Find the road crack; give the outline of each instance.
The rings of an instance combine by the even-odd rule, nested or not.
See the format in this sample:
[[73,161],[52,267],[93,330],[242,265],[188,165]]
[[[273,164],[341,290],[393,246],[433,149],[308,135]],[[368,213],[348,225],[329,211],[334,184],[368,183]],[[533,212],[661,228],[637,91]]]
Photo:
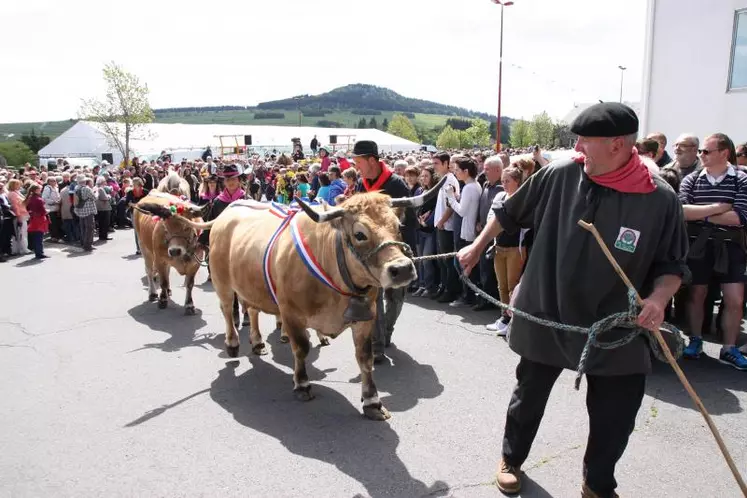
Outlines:
[[494,486],[494,480],[489,482],[483,482],[471,484],[465,484],[450,486],[445,486],[439,487],[421,496],[421,498],[426,498],[436,496],[440,496],[444,493],[452,493],[456,491],[467,489],[483,487]]
[[554,455],[543,457],[534,464],[528,467],[525,471],[533,470],[545,465],[558,458],[561,457],[570,452],[581,448],[583,444],[578,444],[562,450]]

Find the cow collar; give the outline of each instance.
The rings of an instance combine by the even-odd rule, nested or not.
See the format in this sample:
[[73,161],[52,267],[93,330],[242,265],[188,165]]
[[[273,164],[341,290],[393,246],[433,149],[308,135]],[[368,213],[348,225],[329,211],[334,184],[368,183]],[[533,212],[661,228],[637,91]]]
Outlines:
[[[335,239],[337,263],[340,271],[341,277],[345,285],[357,294],[362,295],[367,293],[371,288],[371,286],[367,286],[362,288],[357,286],[352,280],[345,257],[345,252],[344,252],[342,231],[338,229],[336,231]],[[371,274],[371,272],[367,264],[364,261],[363,264],[367,271]]]

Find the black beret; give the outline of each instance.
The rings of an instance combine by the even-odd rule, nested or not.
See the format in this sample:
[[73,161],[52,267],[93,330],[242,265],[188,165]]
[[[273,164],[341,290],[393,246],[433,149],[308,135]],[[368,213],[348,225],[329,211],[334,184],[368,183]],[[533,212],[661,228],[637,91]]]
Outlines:
[[638,132],[639,124],[638,118],[633,110],[624,104],[611,102],[606,102],[593,105],[581,112],[576,118],[571,125],[571,132],[583,137],[614,137],[630,135]]
[[379,156],[378,147],[375,141],[362,140],[355,143],[352,155],[355,157],[364,156]]

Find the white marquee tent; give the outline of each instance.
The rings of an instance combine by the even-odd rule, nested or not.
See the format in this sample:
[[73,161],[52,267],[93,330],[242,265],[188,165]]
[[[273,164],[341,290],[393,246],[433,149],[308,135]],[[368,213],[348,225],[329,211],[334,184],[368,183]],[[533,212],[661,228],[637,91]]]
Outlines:
[[[174,154],[175,159],[198,157],[210,145],[214,155],[218,155],[222,136],[223,145],[244,145],[244,136],[250,135],[253,150],[260,152],[276,149],[280,151],[290,151],[292,147],[291,138],[299,138],[306,151],[315,134],[321,145],[330,145],[332,135],[336,136],[336,148],[344,150],[351,148],[356,141],[365,140],[376,141],[381,152],[406,152],[420,149],[419,144],[376,129],[321,128],[310,127],[269,126],[202,124],[181,124],[151,123],[141,127],[130,141],[132,155],[143,157],[158,156],[163,149]],[[122,157],[117,148],[108,143],[101,124],[88,121],[80,121],[39,151],[40,158],[90,157],[101,160],[103,154],[112,154],[114,164],[120,164]]]

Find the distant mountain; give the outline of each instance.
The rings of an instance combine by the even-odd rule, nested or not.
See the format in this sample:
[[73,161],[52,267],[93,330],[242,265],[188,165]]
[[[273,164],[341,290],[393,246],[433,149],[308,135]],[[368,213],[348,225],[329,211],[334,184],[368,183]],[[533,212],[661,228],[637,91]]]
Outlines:
[[[412,113],[433,114],[485,119],[494,121],[495,117],[486,113],[473,111],[459,107],[441,104],[425,100],[405,97],[389,89],[365,84],[350,84],[319,95],[305,95],[274,101],[259,103],[257,109],[292,109],[296,108],[316,110],[327,110],[394,111],[406,113]],[[360,114],[369,114],[364,111]]]

